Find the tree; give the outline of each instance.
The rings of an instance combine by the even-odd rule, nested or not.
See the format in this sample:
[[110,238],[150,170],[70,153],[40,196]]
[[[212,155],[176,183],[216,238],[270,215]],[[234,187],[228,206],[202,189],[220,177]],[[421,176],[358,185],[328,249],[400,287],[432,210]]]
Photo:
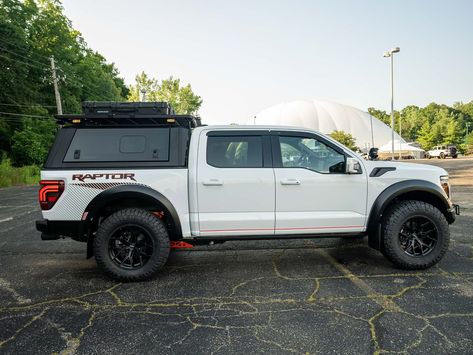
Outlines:
[[473,154],[473,132],[472,132],[468,134],[465,139],[465,153],[468,154]]
[[9,157],[18,165],[42,162],[37,157],[45,155],[51,143],[56,126],[52,120],[36,122],[34,127],[27,120],[31,115],[49,117],[55,113],[55,97],[51,79],[50,58],[54,54],[56,64],[64,113],[77,113],[81,111],[81,102],[85,100],[124,100],[128,95],[128,89],[113,63],[108,63],[104,57],[88,48],[80,33],[73,28],[68,18],[64,15],[61,3],[57,0],[0,0],[0,69],[0,107],[0,112],[8,112],[0,115],[0,153]]
[[158,81],[154,78],[149,78],[147,74],[143,71],[135,77],[135,85],[131,85],[129,88],[128,101],[141,101],[142,92],[145,92],[147,101],[158,101],[157,92],[160,90]]
[[460,135],[460,130],[458,129],[458,125],[456,121],[454,120],[450,120],[447,125],[445,134],[443,138],[443,144],[458,144],[461,142]]
[[386,113],[386,111],[376,109],[372,107],[369,107],[368,109],[368,113],[382,122],[389,126],[391,126],[391,120],[390,115]]
[[135,77],[135,85],[130,86],[128,100],[131,101],[141,101],[141,93],[144,89],[147,101],[164,101],[170,103],[177,114],[196,114],[202,103],[201,97],[193,93],[190,83],[185,86],[180,86],[180,79],[175,79],[171,76],[169,79],[165,79],[160,84],[157,79],[148,77],[146,73],[143,72]]
[[344,145],[348,148],[354,151],[358,150],[360,149],[356,146],[356,142],[354,137],[350,134],[343,131],[336,130],[331,133],[330,136],[337,141]]
[[426,121],[425,121],[420,130],[418,133],[418,141],[421,145],[421,146],[424,150],[428,150],[431,149],[434,144],[434,138],[431,130],[431,126],[428,120]]

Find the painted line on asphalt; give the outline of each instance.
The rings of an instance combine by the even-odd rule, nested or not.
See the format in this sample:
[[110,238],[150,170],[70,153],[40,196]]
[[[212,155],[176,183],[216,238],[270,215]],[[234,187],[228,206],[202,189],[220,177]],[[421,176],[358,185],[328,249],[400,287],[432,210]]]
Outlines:
[[9,221],[13,220],[13,217],[9,217],[7,218],[2,219],[1,218],[0,223]]

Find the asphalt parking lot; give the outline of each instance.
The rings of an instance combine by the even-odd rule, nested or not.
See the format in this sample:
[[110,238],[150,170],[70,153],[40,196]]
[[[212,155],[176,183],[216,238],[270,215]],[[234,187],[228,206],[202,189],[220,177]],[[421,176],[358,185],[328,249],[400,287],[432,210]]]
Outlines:
[[65,354],[114,353],[160,353],[164,354],[237,353],[359,354],[391,352],[408,354],[421,353],[472,354],[473,345],[473,159],[421,161],[442,166],[451,173],[454,200],[462,206],[462,214],[451,227],[452,240],[449,252],[439,265],[423,272],[407,272],[395,269],[381,254],[367,247],[366,240],[347,240],[331,239],[227,243],[217,246],[174,252],[163,272],[152,282],[121,284],[108,279],[97,269],[94,259],[85,260],[85,245],[71,240],[41,241],[33,221],[40,218],[35,186],[0,189],[0,353],[61,353]]

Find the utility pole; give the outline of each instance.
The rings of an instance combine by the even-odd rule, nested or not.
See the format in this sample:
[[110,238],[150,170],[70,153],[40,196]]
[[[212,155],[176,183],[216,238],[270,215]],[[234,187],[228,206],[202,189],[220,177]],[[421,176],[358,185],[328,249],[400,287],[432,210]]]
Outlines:
[[52,72],[53,80],[55,95],[57,110],[58,115],[62,115],[62,107],[60,94],[58,86],[58,82],[56,72],[54,57],[52,55],[50,59],[51,61],[51,68]]
[[146,102],[146,94],[147,92],[145,88],[143,88],[140,90],[142,94],[142,102]]
[[393,63],[394,53],[396,53],[400,52],[400,47],[396,47],[385,53],[384,53],[383,57],[390,58],[391,85],[391,118],[392,140],[392,152],[391,157],[393,161],[394,159],[394,152],[395,148],[394,143],[394,133],[395,129],[394,116],[394,74]]
[[371,137],[371,148],[374,148],[374,141],[373,124],[373,119],[371,113],[370,116],[370,121]]

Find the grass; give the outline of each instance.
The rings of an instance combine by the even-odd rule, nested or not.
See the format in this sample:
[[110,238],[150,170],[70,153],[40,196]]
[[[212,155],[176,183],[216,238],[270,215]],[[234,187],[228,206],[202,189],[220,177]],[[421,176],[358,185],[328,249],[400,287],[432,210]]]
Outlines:
[[29,185],[38,184],[40,177],[40,168],[36,165],[17,167],[12,166],[9,160],[5,158],[0,164],[0,187],[6,187],[20,185]]

